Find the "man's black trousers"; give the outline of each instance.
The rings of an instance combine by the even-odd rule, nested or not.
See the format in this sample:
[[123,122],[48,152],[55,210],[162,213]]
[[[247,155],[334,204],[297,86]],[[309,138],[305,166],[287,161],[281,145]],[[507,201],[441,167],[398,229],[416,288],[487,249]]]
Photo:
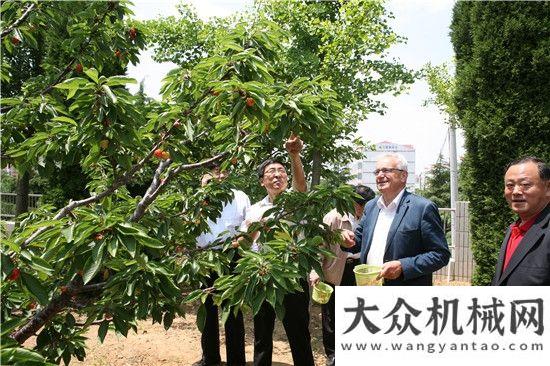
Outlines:
[[[307,282],[304,279],[301,283],[303,292],[292,293],[286,295],[283,301],[285,312],[283,323],[287,336],[291,350],[294,366],[314,366],[314,362],[309,329],[309,290]],[[274,310],[268,302],[264,302],[261,307],[258,313],[254,318],[254,366],[270,366],[272,363],[273,339],[274,324],[276,316]]]

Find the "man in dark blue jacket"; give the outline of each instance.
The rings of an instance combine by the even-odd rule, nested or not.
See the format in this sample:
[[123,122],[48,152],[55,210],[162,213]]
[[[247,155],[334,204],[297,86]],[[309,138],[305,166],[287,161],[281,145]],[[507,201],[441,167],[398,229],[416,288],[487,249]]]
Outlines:
[[385,154],[377,160],[375,173],[377,187],[381,194],[378,199],[371,200],[366,206],[360,222],[355,231],[355,244],[361,248],[360,262],[370,264],[382,267],[379,277],[384,278],[384,285],[432,285],[432,273],[445,266],[449,262],[450,254],[443,230],[442,223],[438,210],[434,203],[426,199],[407,192],[405,188],[408,174],[406,158],[399,154]]

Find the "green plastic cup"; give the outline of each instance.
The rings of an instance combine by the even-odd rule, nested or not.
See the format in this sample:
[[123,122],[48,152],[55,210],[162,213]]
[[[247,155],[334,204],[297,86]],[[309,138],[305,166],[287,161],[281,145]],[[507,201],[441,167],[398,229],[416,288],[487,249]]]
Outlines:
[[326,304],[329,300],[332,294],[333,290],[333,288],[329,285],[323,282],[319,282],[313,287],[312,298],[314,301],[320,304]]
[[382,285],[382,279],[376,279],[381,270],[381,266],[361,264],[354,267],[354,272],[356,280],[356,284],[359,286],[378,286]]

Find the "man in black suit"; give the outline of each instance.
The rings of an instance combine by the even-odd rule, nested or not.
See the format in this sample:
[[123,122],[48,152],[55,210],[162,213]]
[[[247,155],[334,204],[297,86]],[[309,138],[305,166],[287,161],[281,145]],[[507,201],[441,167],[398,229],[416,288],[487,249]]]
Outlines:
[[550,230],[549,226],[550,218],[550,166],[540,159],[533,157],[527,157],[510,163],[506,171],[504,181],[504,195],[512,210],[519,215],[519,219],[508,228],[500,252],[492,285],[501,286],[550,285]]

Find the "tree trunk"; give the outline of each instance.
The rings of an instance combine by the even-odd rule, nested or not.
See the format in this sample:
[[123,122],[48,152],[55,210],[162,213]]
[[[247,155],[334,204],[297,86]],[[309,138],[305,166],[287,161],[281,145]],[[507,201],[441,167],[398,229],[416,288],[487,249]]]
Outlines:
[[15,215],[16,217],[23,213],[28,212],[29,190],[30,173],[27,170],[26,172],[18,176],[16,192],[17,196],[16,195],[16,200]]
[[319,184],[320,182],[321,175],[322,169],[322,160],[321,162],[322,157],[320,151],[320,150],[315,149],[313,152],[312,157],[312,176],[311,187],[313,187]]

